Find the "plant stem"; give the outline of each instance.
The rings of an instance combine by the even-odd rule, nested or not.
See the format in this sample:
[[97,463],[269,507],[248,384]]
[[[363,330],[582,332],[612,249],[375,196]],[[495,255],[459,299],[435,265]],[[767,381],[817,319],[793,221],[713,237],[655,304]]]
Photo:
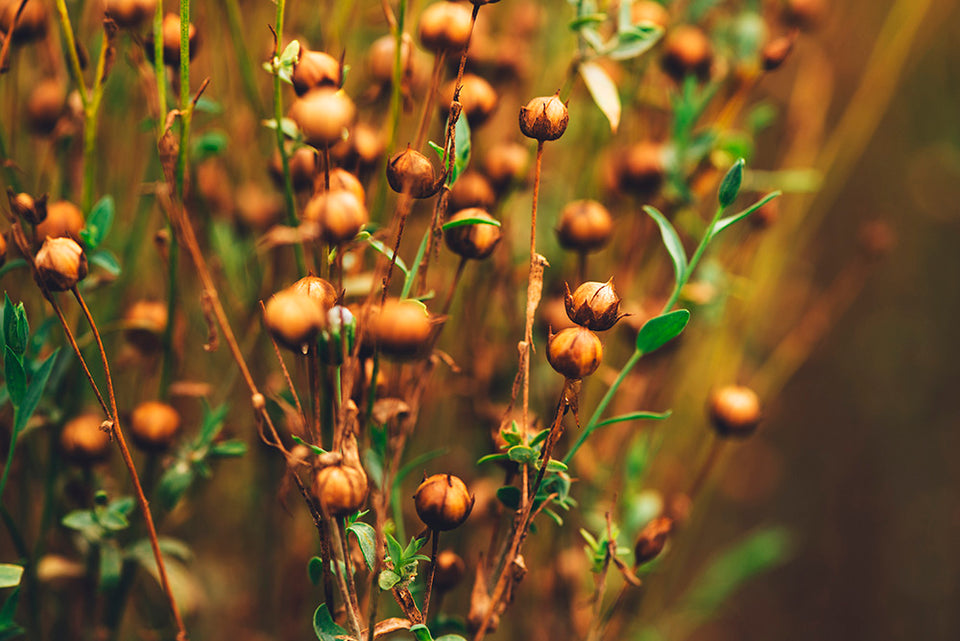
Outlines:
[[65,40],[70,67],[80,95],[82,104],[86,108],[89,100],[88,93],[83,78],[82,69],[77,51],[77,46],[66,5],[65,0],[56,0],[56,6]]
[[163,58],[163,33],[162,26],[164,14],[163,3],[158,1],[152,25],[154,38],[154,71],[157,88],[158,107],[157,122],[157,141],[163,137],[166,117],[167,103],[166,89],[167,85],[166,70]]
[[431,596],[434,581],[439,550],[439,541],[440,531],[435,529],[432,533],[432,547],[429,572],[426,581],[425,593],[422,612],[424,621],[428,621],[428,616]]
[[524,333],[523,380],[523,404],[522,416],[524,429],[528,428],[529,390],[530,362],[530,352],[532,348],[533,321],[536,308],[533,291],[533,275],[536,269],[537,256],[536,251],[536,223],[544,143],[541,139],[538,143],[536,158],[530,230],[530,262],[528,283],[525,329]]
[[237,0],[223,0],[231,40],[240,70],[243,87],[251,107],[256,114],[260,114],[262,110],[253,69],[249,53],[245,45],[243,32],[242,15]]

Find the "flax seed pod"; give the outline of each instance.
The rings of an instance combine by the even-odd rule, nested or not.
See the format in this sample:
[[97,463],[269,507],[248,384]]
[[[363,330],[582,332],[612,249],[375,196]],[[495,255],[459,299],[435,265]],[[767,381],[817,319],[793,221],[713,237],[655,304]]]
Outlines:
[[171,406],[165,403],[157,401],[150,401],[139,404],[133,411],[130,418],[130,431],[135,444],[142,449],[148,451],[161,451],[170,447],[180,430],[181,426],[181,419],[179,413]]
[[580,200],[572,202],[565,206],[561,212],[559,224],[556,229],[556,235],[561,246],[567,249],[586,253],[596,251],[606,245],[612,235],[613,223],[610,213],[601,203],[593,200]]
[[338,518],[349,515],[359,510],[365,502],[368,490],[368,482],[366,474],[359,465],[355,466],[340,463],[322,468],[316,474],[313,486],[313,491],[319,501],[324,514],[331,517]]
[[621,190],[643,197],[647,197],[657,192],[663,183],[665,176],[664,150],[662,145],[650,142],[640,142],[626,149],[619,158],[616,166],[617,184]]
[[[499,98],[496,91],[488,81],[481,77],[467,72],[462,79],[462,86],[459,98],[463,111],[468,120],[471,127],[478,127],[490,117],[497,107]],[[453,100],[457,84],[456,78],[444,84],[440,92],[443,117],[445,121],[449,111],[449,106]]]
[[68,237],[78,242],[80,241],[80,232],[85,223],[83,215],[78,207],[69,201],[56,201],[46,206],[47,216],[36,228],[36,237],[41,240],[47,237],[57,238],[62,237]]
[[302,49],[293,69],[291,80],[297,95],[302,96],[312,89],[323,87],[337,88],[341,83],[341,69],[339,61],[324,52]]
[[569,120],[569,111],[558,95],[539,97],[533,99],[520,109],[519,119],[520,129],[525,136],[542,142],[555,140],[561,137],[566,130]]
[[105,14],[109,17],[121,28],[134,29],[142,24],[156,12],[157,0],[105,0],[104,6]]
[[526,179],[530,164],[530,154],[525,146],[515,142],[499,143],[490,149],[483,161],[483,170],[492,185],[497,192],[502,192],[511,186],[523,183]]
[[417,301],[393,299],[388,299],[380,309],[371,310],[367,322],[369,336],[385,355],[402,360],[422,356],[428,348],[434,323],[424,305]]
[[449,52],[458,52],[465,48],[469,40],[472,26],[471,21],[471,11],[463,5],[443,0],[427,7],[421,15],[418,28],[419,38],[424,48],[435,53],[442,51]]
[[72,419],[65,424],[61,432],[59,441],[60,447],[66,458],[75,463],[83,465],[87,465],[103,461],[109,456],[111,441],[109,433],[101,429],[103,421],[100,415],[90,413],[86,413]]
[[572,294],[567,285],[565,297],[565,306],[569,318],[576,324],[594,331],[605,331],[613,327],[620,318],[620,298],[616,292],[611,279],[605,283],[591,281],[581,284]]
[[337,90],[331,87],[321,87],[309,91],[294,102],[288,115],[296,122],[308,144],[321,148],[333,145],[340,141],[356,118],[356,108],[352,100],[341,90]]
[[439,188],[434,173],[433,165],[427,157],[408,146],[406,150],[396,153],[387,164],[386,170],[388,182],[393,190],[398,193],[407,193],[414,198],[421,199],[428,198],[434,195]]
[[304,220],[316,223],[319,227],[320,234],[324,241],[333,245],[341,245],[354,239],[368,219],[366,208],[352,191],[342,190],[319,193],[311,199],[304,210],[303,216]]
[[39,283],[46,289],[52,292],[66,291],[71,289],[87,275],[88,267],[87,258],[79,244],[69,238],[51,238],[47,237],[35,258],[36,270],[36,277]]
[[650,521],[641,531],[635,543],[635,568],[654,560],[662,551],[673,529],[674,521],[668,517],[657,517]]
[[470,516],[475,500],[470,494],[465,484],[459,477],[448,474],[435,474],[425,479],[418,488],[414,496],[415,507],[419,517],[432,531],[448,531],[458,527]]
[[664,40],[661,64],[664,70],[678,82],[682,82],[683,78],[691,74],[695,75],[702,81],[708,77],[713,58],[712,46],[708,37],[701,28],[693,25],[680,25],[670,30]]
[[134,303],[128,308],[124,315],[125,335],[126,340],[140,352],[145,354],[154,353],[162,347],[162,339],[168,323],[168,309],[166,304],[160,301],[142,300]]
[[569,379],[580,379],[593,373],[598,367],[602,358],[602,345],[598,337],[591,331],[582,327],[577,327],[562,330],[549,338],[547,354],[548,361],[555,370]]
[[745,438],[751,435],[756,429],[761,419],[761,407],[759,399],[756,393],[748,387],[735,385],[729,385],[717,389],[710,397],[708,407],[709,414],[714,428],[719,436],[724,437]]
[[460,175],[452,187],[449,194],[448,211],[456,212],[464,209],[473,208],[490,209],[496,204],[496,195],[489,181],[479,172],[469,170]]
[[[500,227],[494,224],[474,223],[447,229],[444,233],[444,238],[447,245],[451,250],[463,258],[481,260],[489,256],[501,239]],[[493,218],[483,210],[478,208],[470,208],[459,211],[447,221],[454,222],[469,219],[478,219],[496,222]]]
[[276,341],[295,352],[301,352],[304,346],[312,341],[325,324],[325,318],[321,306],[308,294],[288,289],[275,293],[266,304],[264,310],[264,324]]

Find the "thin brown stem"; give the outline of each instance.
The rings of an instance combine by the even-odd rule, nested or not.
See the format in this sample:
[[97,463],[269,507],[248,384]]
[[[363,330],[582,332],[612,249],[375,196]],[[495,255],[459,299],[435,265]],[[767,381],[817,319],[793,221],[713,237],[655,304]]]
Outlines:
[[413,148],[419,150],[423,144],[428,128],[429,118],[442,76],[443,65],[445,58],[445,50],[441,50],[434,56],[434,64],[430,86],[424,104],[414,143]]
[[536,307],[536,302],[532,300],[534,287],[533,274],[537,268],[536,239],[536,220],[541,176],[542,160],[544,141],[539,141],[537,150],[531,216],[530,247],[530,267],[528,279],[527,310],[524,337],[525,344],[523,362],[523,395],[522,414],[524,429],[528,426],[530,359],[529,354],[532,347],[533,321]]
[[461,257],[456,271],[448,292],[443,308],[442,315],[448,315],[454,296],[456,290],[461,279],[468,260],[466,257]]
[[[268,332],[279,364],[286,382],[293,398],[300,418],[305,427],[307,424],[305,414],[297,391],[283,359],[279,346],[273,336]],[[263,301],[259,301],[261,309],[261,313],[265,313],[265,309]]]
[[307,357],[308,361],[309,379],[313,419],[312,424],[312,430],[314,442],[322,446],[321,417],[322,410],[320,399],[320,388],[319,384],[320,374],[320,368],[315,345],[311,345],[308,350]]
[[432,533],[432,549],[431,553],[430,566],[426,581],[425,594],[423,604],[423,617],[425,621],[428,620],[429,609],[436,569],[438,553],[439,553],[439,541],[440,531],[435,529]]

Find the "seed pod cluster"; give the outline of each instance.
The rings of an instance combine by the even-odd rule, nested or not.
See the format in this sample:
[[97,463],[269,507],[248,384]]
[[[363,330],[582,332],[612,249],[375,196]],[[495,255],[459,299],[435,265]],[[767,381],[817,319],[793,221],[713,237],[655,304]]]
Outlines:
[[71,238],[51,238],[47,237],[35,258],[37,271],[36,276],[40,284],[46,289],[52,292],[66,291],[71,289],[88,274],[88,265],[86,256],[79,244]]
[[673,529],[674,523],[670,517],[657,517],[652,520],[641,530],[635,544],[635,565],[640,566],[651,561],[661,553]]
[[109,433],[101,429],[102,419],[98,414],[86,413],[72,419],[65,424],[61,432],[59,442],[61,450],[67,459],[79,464],[90,464],[103,461],[108,457],[110,450],[110,437]]
[[603,352],[602,345],[597,335],[588,329],[579,327],[567,328],[550,336],[548,344],[547,358],[554,370],[570,379],[580,379],[593,373],[598,367],[601,361]]
[[418,28],[419,38],[424,48],[435,53],[442,51],[449,52],[458,52],[465,48],[469,40],[472,28],[471,19],[471,11],[463,5],[446,0],[442,0],[427,7],[421,15]]
[[[463,258],[480,260],[489,256],[493,251],[501,239],[501,231],[499,226],[492,224],[474,223],[447,229],[444,233],[444,238],[447,245],[452,251]],[[469,219],[494,220],[488,213],[479,208],[470,208],[459,211],[447,221],[454,222]]]
[[610,239],[613,229],[613,222],[609,211],[599,202],[592,200],[580,200],[572,202],[565,206],[561,212],[560,219],[556,232],[559,243],[564,248],[586,253],[596,251],[603,247]]
[[425,479],[418,488],[414,496],[415,507],[419,517],[429,529],[436,531],[449,531],[459,526],[470,516],[475,500],[460,477],[449,474],[435,474]]
[[619,312],[621,301],[613,286],[612,278],[605,283],[590,281],[581,284],[572,294],[567,285],[564,300],[568,317],[576,324],[594,331],[605,331],[611,328],[622,317]]
[[756,429],[761,419],[761,408],[759,399],[756,393],[748,387],[735,385],[729,385],[717,389],[710,397],[708,407],[709,414],[714,428],[720,437],[729,437],[744,438],[751,435]]
[[408,148],[395,154],[387,163],[386,172],[389,185],[396,193],[407,193],[414,198],[420,199],[429,198],[437,192],[440,186],[435,178],[433,165],[428,158],[419,152],[408,147]]
[[542,142],[555,140],[561,137],[566,130],[569,120],[569,111],[558,94],[553,96],[539,97],[533,99],[520,109],[519,118],[520,129],[525,136]]
[[155,452],[165,450],[171,446],[181,427],[181,418],[177,410],[168,404],[157,401],[147,401],[135,407],[131,414],[130,421],[130,431],[134,441],[142,450]]

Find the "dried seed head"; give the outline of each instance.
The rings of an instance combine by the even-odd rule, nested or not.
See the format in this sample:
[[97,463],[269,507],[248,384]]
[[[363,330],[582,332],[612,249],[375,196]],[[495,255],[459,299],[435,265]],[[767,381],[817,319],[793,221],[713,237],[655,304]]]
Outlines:
[[474,500],[463,481],[458,477],[448,474],[435,474],[425,479],[419,486],[414,496],[415,507],[419,517],[432,531],[447,531],[457,528],[467,519],[474,505]]
[[162,339],[167,326],[168,318],[167,304],[159,301],[142,300],[134,303],[128,308],[124,316],[126,328],[125,333],[125,339],[140,352],[146,354],[158,351],[162,345]]
[[338,88],[341,82],[341,70],[339,61],[328,54],[323,52],[303,49],[295,64],[291,78],[296,94],[302,96],[311,90],[321,87],[329,87]]
[[[383,36],[374,41],[370,47],[367,57],[367,66],[370,74],[374,80],[381,84],[391,84],[393,77],[396,47],[396,39],[392,34]],[[402,37],[401,54],[401,76],[409,76],[412,72],[413,54],[413,40],[409,34],[404,33]]]
[[670,21],[670,15],[666,8],[658,2],[651,0],[644,0],[639,2],[634,2],[631,7],[631,16],[633,24],[637,24],[643,22],[651,23],[663,29],[667,27]]
[[619,313],[620,298],[614,289],[612,279],[604,283],[592,281],[583,283],[571,294],[567,285],[564,301],[568,317],[576,324],[594,331],[604,331],[610,329],[622,317]]
[[53,131],[66,105],[67,93],[65,84],[56,78],[46,78],[36,83],[29,96],[26,106],[26,115],[28,124],[31,130],[40,135],[48,135]]
[[309,343],[325,325],[325,310],[308,294],[289,289],[275,293],[265,305],[264,322],[268,330],[277,342],[296,352],[301,352],[304,344]]
[[324,241],[330,244],[339,245],[354,239],[368,219],[366,208],[352,191],[338,190],[315,195],[308,203],[304,210],[303,216],[304,220],[313,222],[319,225],[320,233]]
[[119,27],[131,29],[139,26],[155,13],[158,0],[105,0],[105,14],[113,20]]
[[[162,23],[163,60],[165,65],[176,68],[180,66],[180,19],[178,14],[168,12],[164,17]],[[191,60],[195,57],[198,45],[197,29],[192,22],[188,27],[188,53]],[[149,30],[145,40],[145,53],[152,62],[154,53],[153,30]]]
[[89,464],[104,461],[110,453],[110,434],[100,428],[104,420],[96,414],[87,413],[72,419],[65,424],[61,433],[59,442],[61,450],[68,459],[79,464]]
[[522,183],[526,178],[530,163],[530,153],[524,145],[513,142],[497,144],[488,151],[483,163],[483,169],[495,189],[501,192],[512,185]]
[[786,24],[806,30],[812,30],[822,22],[827,10],[826,2],[823,0],[789,0],[785,3],[783,16]]
[[281,199],[277,194],[269,192],[256,183],[251,182],[243,184],[237,191],[236,202],[236,216],[244,224],[256,230],[263,230],[276,223],[283,214],[283,204]]
[[70,290],[87,275],[88,269],[87,259],[80,245],[71,238],[53,238],[47,237],[35,258],[37,272],[36,276],[41,285],[50,291],[56,292]]
[[39,199],[35,199],[29,194],[24,192],[18,193],[13,192],[13,190],[8,188],[8,200],[12,213],[33,225],[37,225],[45,220],[47,216],[46,194]]
[[475,171],[468,170],[458,177],[449,194],[448,211],[458,211],[464,209],[476,207],[488,210],[494,206],[496,201],[496,195],[489,181],[481,174]]
[[745,386],[729,385],[716,390],[709,399],[709,414],[713,425],[718,434],[723,437],[734,437],[745,438],[754,432],[761,418],[761,408],[759,398],[753,390]]
[[[317,168],[317,155],[315,150],[308,146],[301,146],[288,156],[288,165],[293,185],[296,191],[312,190],[318,173]],[[282,166],[282,160],[278,151],[272,155],[269,167],[270,173],[278,188],[283,189],[284,176]]]
[[317,147],[323,147],[335,144],[343,138],[347,130],[355,121],[356,111],[354,103],[343,91],[328,87],[321,87],[309,91],[293,103],[289,115],[298,125],[307,143]]
[[658,191],[663,182],[665,174],[664,151],[661,145],[649,142],[640,142],[628,148],[622,155],[616,169],[618,186],[621,190],[633,193],[642,197],[651,195]]
[[444,591],[448,591],[454,588],[462,579],[466,570],[465,564],[462,558],[452,550],[443,550],[437,555],[434,582],[434,587],[439,590]]
[[772,40],[765,45],[761,52],[762,66],[765,71],[773,71],[780,67],[787,58],[793,48],[794,40],[793,36],[782,36]]
[[420,357],[429,347],[429,341],[433,328],[431,317],[423,304],[417,301],[410,300],[388,299],[380,309],[371,310],[368,324],[370,337],[385,355],[400,359]]
[[[489,118],[497,107],[498,101],[497,92],[487,80],[474,74],[467,73],[463,77],[459,101],[471,127],[477,127]],[[440,91],[443,109],[444,120],[449,112],[449,106],[453,100],[456,88],[456,80],[454,79],[445,84]]]
[[561,213],[556,233],[560,245],[567,249],[583,252],[591,252],[602,248],[610,239],[613,228],[613,222],[609,211],[599,202],[592,200],[579,200],[572,202],[565,206]]
[[312,299],[322,308],[325,313],[335,306],[338,297],[337,292],[333,285],[326,280],[313,275],[309,275],[300,279],[291,285],[290,289],[295,292],[307,295]]
[[161,451],[170,447],[180,430],[181,424],[181,418],[178,412],[171,406],[165,403],[157,401],[147,401],[139,405],[132,411],[130,419],[130,431],[134,441],[140,448],[146,451]]
[[359,123],[354,128],[351,134],[350,140],[352,141],[355,154],[362,167],[368,168],[374,165],[383,156],[385,145],[378,129],[363,123]]
[[[26,3],[14,29],[13,36],[13,43],[22,44],[38,39],[46,34],[48,23],[48,8],[46,3],[34,0]],[[4,34],[8,34],[20,5],[20,0],[4,0],[0,5],[0,29]]]
[[569,379],[580,379],[593,373],[601,362],[603,350],[599,338],[591,331],[582,327],[563,329],[549,338],[547,354],[548,361],[555,370]]
[[[342,168],[335,168],[330,171],[330,192],[345,191],[352,193],[361,204],[365,204],[365,192],[361,182],[355,175]],[[315,187],[319,187],[325,179],[322,175],[318,175]]]
[[703,81],[708,77],[713,57],[712,47],[708,37],[701,28],[693,25],[680,25],[669,31],[663,45],[663,55],[661,63],[665,71],[678,82],[682,82],[683,78],[689,74],[694,74]]
[[395,154],[389,161],[386,168],[387,178],[392,189],[398,193],[409,193],[412,197],[420,199],[432,197],[437,191],[439,186],[436,182],[433,166],[429,159],[419,152],[409,148]]
[[85,224],[83,215],[78,207],[69,201],[56,201],[46,206],[47,216],[36,228],[36,235],[39,240],[48,237],[54,238],[67,237],[79,242],[80,238],[80,232]]
[[362,508],[367,496],[368,486],[367,476],[362,468],[357,465],[338,464],[322,468],[316,474],[313,486],[313,491],[319,501],[324,514],[331,517],[342,517],[353,513]]
[[672,530],[674,523],[670,517],[657,517],[652,520],[641,530],[635,544],[635,565],[639,566],[651,561],[661,553]]
[[[464,258],[473,259],[484,259],[492,253],[501,238],[501,232],[500,227],[492,224],[475,223],[448,229],[443,233],[447,246],[455,253]],[[492,217],[480,208],[468,208],[458,212],[447,221],[449,222],[473,218],[494,221]]]
[[463,5],[444,0],[431,5],[424,10],[420,17],[418,33],[421,42],[425,49],[435,53],[442,51],[451,52],[458,52],[465,48],[469,40],[472,28],[471,19],[471,10]]
[[534,98],[520,109],[519,119],[520,129],[525,136],[541,141],[555,140],[561,137],[567,127],[569,120],[569,114],[566,106],[557,95]]

